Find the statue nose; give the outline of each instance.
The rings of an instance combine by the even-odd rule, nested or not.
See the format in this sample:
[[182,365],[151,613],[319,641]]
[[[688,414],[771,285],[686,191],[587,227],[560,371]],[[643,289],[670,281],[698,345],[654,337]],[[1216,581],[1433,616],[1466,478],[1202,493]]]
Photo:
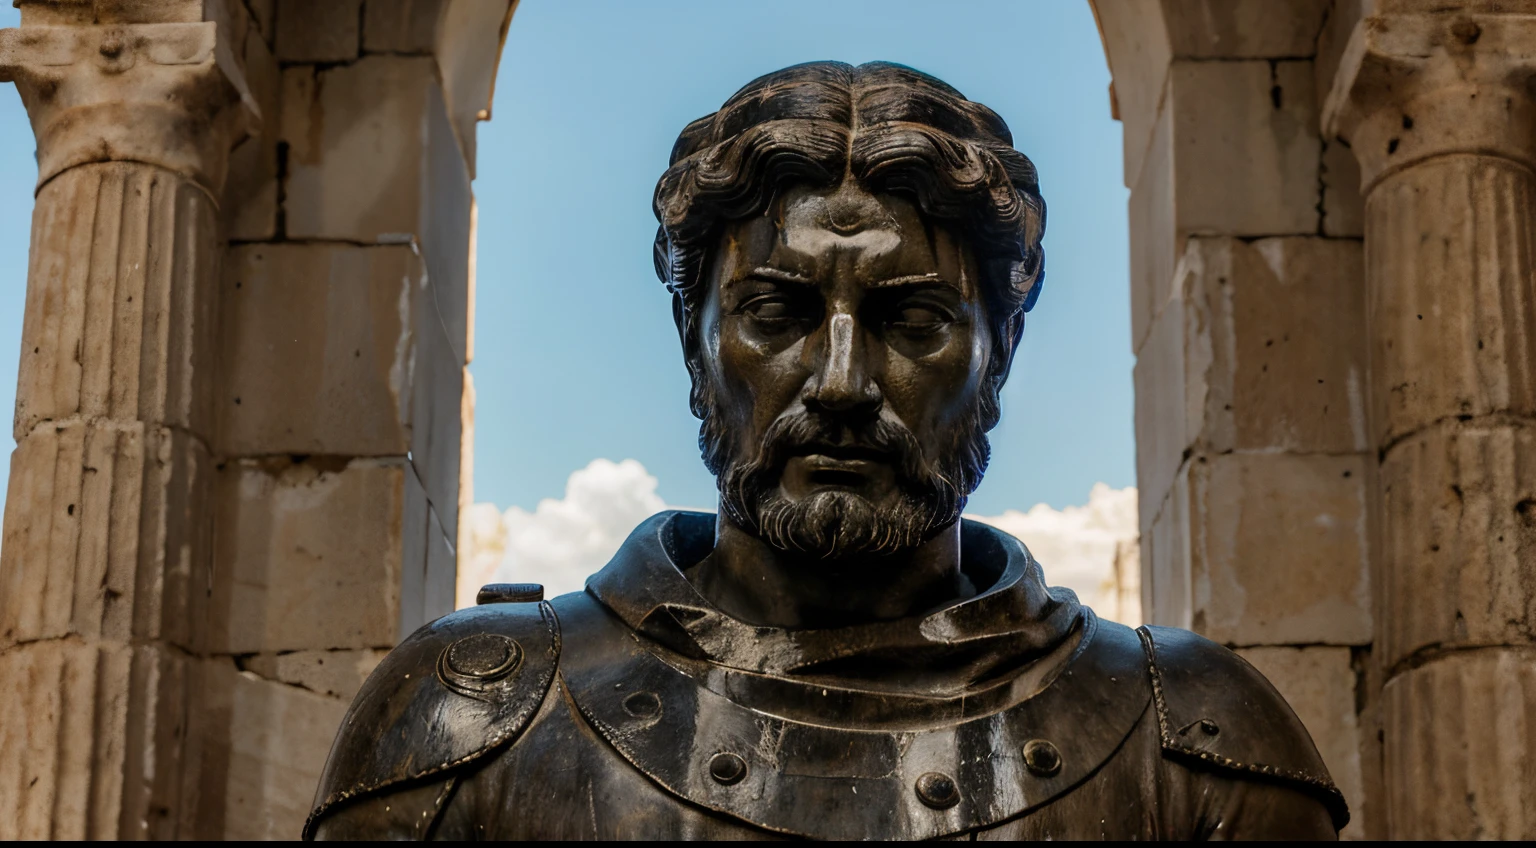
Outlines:
[[820,368],[809,387],[806,397],[807,406],[818,411],[844,414],[853,413],[872,414],[878,410],[883,399],[879,388],[871,377],[864,361],[865,352],[853,316],[845,313],[833,314],[828,322],[825,349]]

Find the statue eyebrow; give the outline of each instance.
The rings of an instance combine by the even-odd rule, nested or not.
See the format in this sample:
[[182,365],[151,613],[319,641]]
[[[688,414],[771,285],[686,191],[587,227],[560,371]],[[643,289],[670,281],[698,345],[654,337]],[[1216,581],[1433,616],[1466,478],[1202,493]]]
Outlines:
[[752,269],[743,279],[758,279],[801,286],[818,286],[817,280],[791,272],[771,267],[764,266]]
[[[938,273],[928,273],[915,275],[905,275],[878,281],[869,284],[866,288],[891,288],[930,285],[944,286],[959,289],[957,285]],[[817,280],[785,270],[764,266],[751,270],[744,279],[759,279],[801,286],[818,286]]]
[[899,276],[871,283],[867,288],[884,288],[907,287],[927,285],[935,285],[959,289],[957,285],[945,277],[937,273]]

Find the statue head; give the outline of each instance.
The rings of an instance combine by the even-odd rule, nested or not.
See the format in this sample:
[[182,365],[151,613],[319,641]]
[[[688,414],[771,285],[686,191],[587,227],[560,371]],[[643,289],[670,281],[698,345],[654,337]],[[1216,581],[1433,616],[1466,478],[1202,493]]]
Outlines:
[[1017,151],[1003,119],[934,77],[897,64],[816,62],[786,68],[748,83],[715,113],[690,123],[682,132],[655,193],[657,274],[673,294],[673,311],[692,384],[691,409],[701,419],[700,444],[705,464],[717,477],[722,511],[732,522],[777,548],[833,560],[876,557],[916,546],[954,523],[984,474],[990,454],[986,434],[1000,419],[1000,396],[1029,310],[1042,286],[1044,209],[1033,164]]

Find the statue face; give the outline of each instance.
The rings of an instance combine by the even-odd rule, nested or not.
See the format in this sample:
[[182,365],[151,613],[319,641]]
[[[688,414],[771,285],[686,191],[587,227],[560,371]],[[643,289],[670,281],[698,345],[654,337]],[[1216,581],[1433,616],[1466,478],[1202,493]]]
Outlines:
[[963,481],[980,479],[975,463],[985,464],[986,441],[976,415],[992,348],[974,255],[951,229],[923,218],[914,204],[900,196],[870,193],[851,181],[831,189],[790,188],[764,215],[727,224],[707,272],[708,296],[700,316],[697,362],[711,398],[703,437],[720,471],[722,506],[738,522],[776,546],[831,558],[888,553],[918,544],[957,519],[969,489]]

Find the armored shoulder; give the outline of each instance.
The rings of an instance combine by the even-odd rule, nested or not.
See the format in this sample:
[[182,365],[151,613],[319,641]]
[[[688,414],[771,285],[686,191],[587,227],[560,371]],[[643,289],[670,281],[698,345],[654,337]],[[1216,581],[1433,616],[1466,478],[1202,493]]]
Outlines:
[[1333,783],[1308,731],[1281,695],[1265,677],[1237,654],[1187,630],[1145,625],[1138,630],[1149,662],[1161,745],[1166,755],[1194,759],[1214,769],[1285,783],[1318,799],[1327,807],[1336,828],[1342,828],[1350,819],[1344,798]]
[[474,761],[517,736],[537,711],[550,687],[560,652],[559,625],[548,602],[491,604],[458,611],[422,627],[393,650],[368,678],[346,714],[322,775],[313,811],[304,828],[304,838],[311,838],[322,818],[337,807],[403,783],[443,773]]

